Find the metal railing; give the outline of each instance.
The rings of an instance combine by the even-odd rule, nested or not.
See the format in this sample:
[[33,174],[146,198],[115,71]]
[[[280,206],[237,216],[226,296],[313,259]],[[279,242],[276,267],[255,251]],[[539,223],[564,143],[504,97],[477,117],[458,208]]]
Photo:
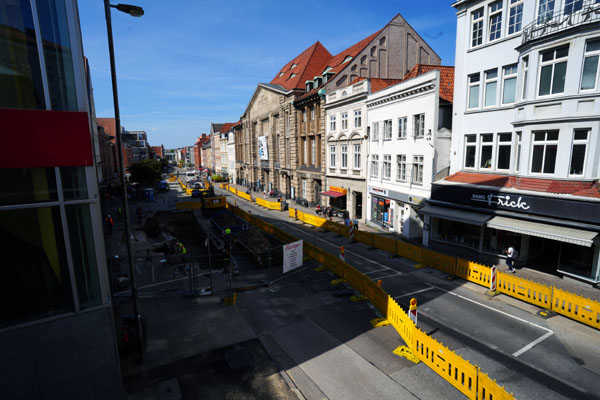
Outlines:
[[584,0],[580,2],[576,0],[557,12],[550,12],[540,15],[523,29],[522,43],[537,39],[541,37],[572,28],[580,25],[592,23],[600,20],[600,0]]

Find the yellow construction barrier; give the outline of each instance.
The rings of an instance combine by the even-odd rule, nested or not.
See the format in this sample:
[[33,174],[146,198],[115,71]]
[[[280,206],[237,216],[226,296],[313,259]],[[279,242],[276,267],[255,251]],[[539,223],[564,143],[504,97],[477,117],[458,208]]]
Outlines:
[[501,387],[485,373],[478,370],[478,395],[477,399],[486,400],[511,400],[515,397],[505,391],[504,387]]
[[257,197],[255,200],[257,204],[264,207],[268,209],[279,210],[281,210],[281,202],[275,201],[277,202],[268,201],[264,199]]
[[538,283],[514,276],[514,275],[501,272],[498,272],[497,283],[497,291],[536,305],[540,307],[550,309],[552,302],[552,289],[544,285]]
[[382,236],[381,237],[377,237],[377,240],[375,240],[375,246],[379,249],[383,250],[392,254],[396,254],[396,252],[397,240],[388,237]]
[[246,200],[251,201],[251,195],[246,193],[237,191],[236,195],[237,194],[240,197]]
[[570,293],[566,291],[555,288],[553,290],[553,297],[551,310],[568,317],[591,326],[597,329],[600,329],[600,303],[578,295]]

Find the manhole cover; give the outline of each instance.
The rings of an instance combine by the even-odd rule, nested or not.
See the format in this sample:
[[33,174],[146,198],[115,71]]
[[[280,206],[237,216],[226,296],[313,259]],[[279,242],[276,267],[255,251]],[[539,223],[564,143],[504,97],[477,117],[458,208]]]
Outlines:
[[241,368],[252,365],[252,361],[248,353],[245,348],[239,348],[233,349],[225,352],[225,356],[227,360],[229,367],[233,370]]

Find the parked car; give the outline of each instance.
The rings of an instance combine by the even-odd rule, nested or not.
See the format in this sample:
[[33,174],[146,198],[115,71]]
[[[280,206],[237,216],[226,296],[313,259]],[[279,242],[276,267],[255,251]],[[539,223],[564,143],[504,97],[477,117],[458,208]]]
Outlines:
[[159,192],[165,192],[169,191],[169,185],[167,181],[165,180],[161,181],[160,180],[158,187]]

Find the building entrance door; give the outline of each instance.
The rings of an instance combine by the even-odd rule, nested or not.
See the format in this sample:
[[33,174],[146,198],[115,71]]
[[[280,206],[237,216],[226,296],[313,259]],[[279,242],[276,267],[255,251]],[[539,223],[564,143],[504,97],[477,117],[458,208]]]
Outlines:
[[358,219],[362,219],[362,193],[360,192],[353,192],[354,200],[353,198],[354,210],[354,214]]

